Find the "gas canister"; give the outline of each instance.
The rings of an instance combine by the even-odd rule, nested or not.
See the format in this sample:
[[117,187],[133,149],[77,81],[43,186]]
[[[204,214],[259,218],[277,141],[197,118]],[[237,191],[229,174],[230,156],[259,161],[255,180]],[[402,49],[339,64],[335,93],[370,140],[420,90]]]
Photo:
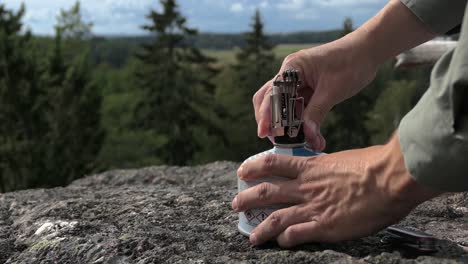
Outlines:
[[[298,72],[292,68],[283,72],[283,74],[276,76],[273,85],[272,94],[270,95],[271,113],[271,135],[274,139],[274,148],[252,156],[246,160],[255,159],[267,154],[278,154],[294,156],[313,156],[321,154],[306,147],[303,129],[303,121],[304,99],[298,96],[298,91],[301,87],[301,83]],[[256,208],[247,210],[239,213],[239,220],[238,229],[244,235],[249,236],[253,229],[264,220],[273,212],[278,209],[287,207],[288,205],[277,204],[262,208]],[[247,182],[238,178],[238,193],[263,182],[285,181],[289,179],[272,175],[269,177],[265,177],[261,179]]]

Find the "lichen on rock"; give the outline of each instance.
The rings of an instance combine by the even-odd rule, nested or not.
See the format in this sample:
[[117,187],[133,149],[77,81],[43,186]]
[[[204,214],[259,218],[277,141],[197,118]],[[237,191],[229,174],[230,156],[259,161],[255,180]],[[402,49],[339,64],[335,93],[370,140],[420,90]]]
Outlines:
[[218,162],[207,165],[191,167],[176,167],[160,166],[141,169],[111,171],[83,178],[64,188],[27,190],[2,194],[0,198],[0,263],[224,263],[451,263],[468,263],[468,253],[465,249],[468,245],[468,193],[441,196],[421,205],[399,224],[414,227],[433,234],[440,239],[439,251],[432,255],[415,255],[402,248],[397,248],[381,242],[383,232],[361,239],[334,244],[323,244],[313,243],[286,250],[280,248],[272,242],[260,247],[252,247],[246,238],[237,231],[237,215],[230,208],[230,202],[236,192],[236,171],[238,164],[229,162]]

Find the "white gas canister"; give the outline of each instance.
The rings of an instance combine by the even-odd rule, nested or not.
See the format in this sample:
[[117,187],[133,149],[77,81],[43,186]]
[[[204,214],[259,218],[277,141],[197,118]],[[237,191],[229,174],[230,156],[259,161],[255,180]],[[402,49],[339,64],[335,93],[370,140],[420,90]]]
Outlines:
[[[246,160],[252,160],[267,154],[278,154],[294,156],[314,156],[320,154],[309,149],[305,146],[305,137],[302,125],[304,121],[302,116],[304,107],[304,99],[298,95],[298,91],[301,87],[301,82],[298,71],[293,69],[288,69],[274,79],[272,93],[270,97],[271,125],[271,133],[274,143],[274,148],[250,157]],[[287,207],[288,205],[277,204],[262,208],[255,208],[239,213],[239,220],[238,229],[244,235],[249,236],[253,229],[264,220],[273,212],[278,209]],[[249,182],[238,179],[238,191],[241,192],[263,182],[287,181],[288,179],[272,175],[271,176]]]
[[[238,228],[240,232],[244,235],[249,236],[253,229],[264,220],[273,212],[279,209],[284,208],[289,206],[287,205],[276,204],[278,205],[271,205],[267,207],[250,209],[239,213],[239,219]],[[311,156],[319,155],[320,153],[314,151],[304,146],[292,147],[280,146],[276,146],[271,149],[255,155],[248,158],[247,160],[251,160],[256,159],[264,155],[269,154],[280,154],[284,155],[308,157]],[[261,183],[266,182],[285,181],[289,179],[272,175],[272,176],[252,181],[247,182],[242,180],[238,178],[238,192],[241,192],[245,190]]]

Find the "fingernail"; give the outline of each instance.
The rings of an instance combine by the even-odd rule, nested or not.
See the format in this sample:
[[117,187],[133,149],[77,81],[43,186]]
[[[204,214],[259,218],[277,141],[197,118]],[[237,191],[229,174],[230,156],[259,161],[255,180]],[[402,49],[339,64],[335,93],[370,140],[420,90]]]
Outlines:
[[258,240],[256,235],[255,233],[251,233],[250,235],[250,239],[251,245],[252,243],[255,247],[258,243]]
[[234,211],[237,211],[238,210],[237,197],[237,195],[233,200],[231,204],[231,206]]
[[242,179],[243,177],[243,170],[244,168],[243,163],[239,168],[237,172],[238,177]]
[[263,138],[263,134],[264,134],[260,125],[258,125],[257,132],[257,134],[259,138]]
[[264,138],[268,135],[269,131],[267,126],[266,128],[265,125],[262,125],[263,123],[261,120],[258,124],[257,131],[258,137],[260,138]]

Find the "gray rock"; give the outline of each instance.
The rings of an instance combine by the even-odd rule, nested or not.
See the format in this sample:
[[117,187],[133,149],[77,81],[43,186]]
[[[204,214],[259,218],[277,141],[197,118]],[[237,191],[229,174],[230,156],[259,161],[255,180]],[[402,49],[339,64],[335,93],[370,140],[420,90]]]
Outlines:
[[238,164],[227,162],[216,162],[205,166],[189,167],[151,167],[138,170],[123,170],[111,171],[81,179],[64,188],[29,190],[0,194],[0,263],[199,263],[468,263],[468,255],[463,246],[468,246],[468,195],[463,193],[443,196],[423,204],[402,221],[401,225],[412,226],[429,232],[441,239],[438,252],[429,256],[417,256],[406,251],[381,242],[383,232],[362,239],[335,244],[310,244],[287,250],[280,249],[274,242],[260,247],[252,247],[246,238],[237,232],[237,215],[230,210],[230,202],[236,192],[236,171]]

